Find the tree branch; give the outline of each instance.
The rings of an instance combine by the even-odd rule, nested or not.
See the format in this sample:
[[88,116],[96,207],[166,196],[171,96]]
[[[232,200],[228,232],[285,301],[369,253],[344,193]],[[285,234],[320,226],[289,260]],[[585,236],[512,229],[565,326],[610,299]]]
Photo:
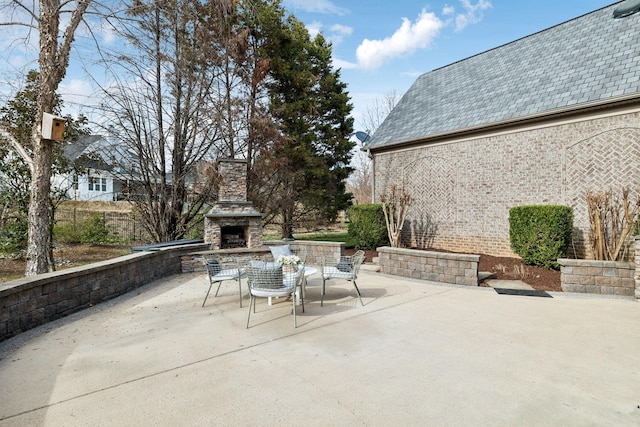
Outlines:
[[0,26],[22,26],[38,30],[38,26],[37,25],[29,24],[21,22],[2,22],[1,24],[0,22]]
[[0,125],[0,136],[6,138],[13,145],[15,149],[28,165],[32,174],[34,167],[33,160],[29,154],[15,138],[4,126]]
[[12,0],[12,4],[13,3],[18,7],[24,10],[27,14],[31,16],[31,17],[35,22],[39,22],[39,18],[33,11],[33,9],[28,7],[24,5],[20,2],[16,0]]
[[71,19],[64,33],[64,37],[60,46],[59,53],[57,60],[58,66],[63,68],[65,74],[68,66],[71,45],[74,39],[76,30],[81,21],[86,10],[91,0],[80,0],[76,9],[73,11]]

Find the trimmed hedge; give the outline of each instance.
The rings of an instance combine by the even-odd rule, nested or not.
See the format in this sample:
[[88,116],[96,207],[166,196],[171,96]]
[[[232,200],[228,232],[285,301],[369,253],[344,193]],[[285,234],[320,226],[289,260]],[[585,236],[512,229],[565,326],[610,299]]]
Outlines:
[[566,257],[566,252],[571,242],[573,225],[573,212],[571,207],[556,205],[532,205],[514,207],[509,211],[510,241],[512,250],[520,256],[525,264],[540,266],[552,269],[560,269],[556,259]]
[[349,220],[348,233],[353,240],[355,248],[366,250],[374,250],[378,247],[383,246],[387,246],[389,243],[385,218],[381,204],[366,204],[362,205],[354,205],[349,208],[348,214]]

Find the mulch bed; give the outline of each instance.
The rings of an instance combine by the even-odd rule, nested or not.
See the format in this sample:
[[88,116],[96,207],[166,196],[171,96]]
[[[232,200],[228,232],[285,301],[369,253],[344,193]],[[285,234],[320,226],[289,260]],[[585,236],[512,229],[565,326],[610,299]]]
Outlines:
[[562,292],[560,277],[560,271],[550,270],[540,267],[532,266],[523,264],[521,260],[516,258],[502,257],[497,257],[484,254],[480,254],[479,272],[488,272],[493,273],[495,279],[514,280],[520,280],[528,284],[536,290]]
[[[478,268],[480,272],[489,272],[494,275],[490,278],[505,280],[520,280],[528,284],[536,290],[547,291],[562,292],[560,280],[560,272],[539,267],[527,265],[523,264],[520,259],[507,257],[498,257],[484,254],[480,254],[480,260]],[[378,257],[377,251],[365,251],[365,262],[372,262],[373,257]],[[345,254],[350,255],[355,252],[355,249],[347,249]],[[489,286],[485,283],[481,282],[480,286]],[[430,250],[444,252],[444,251],[436,249],[428,249]]]

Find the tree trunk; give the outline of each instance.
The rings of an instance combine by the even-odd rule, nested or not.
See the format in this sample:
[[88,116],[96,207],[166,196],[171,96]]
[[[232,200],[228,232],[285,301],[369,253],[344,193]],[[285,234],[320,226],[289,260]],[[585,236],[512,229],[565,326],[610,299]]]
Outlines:
[[39,33],[39,48],[40,86],[37,103],[37,113],[32,133],[33,155],[31,188],[30,192],[27,258],[25,275],[30,276],[48,272],[50,187],[53,141],[42,139],[42,118],[44,112],[52,113],[55,101],[55,92],[65,75],[69,60],[69,54],[75,31],[88,7],[90,0],[80,0],[72,14],[60,44],[58,44],[61,0],[40,0],[38,25]]
[[281,236],[284,239],[288,239],[293,238],[293,212],[288,209],[283,209],[282,213],[282,217]]
[[28,217],[29,221],[28,234],[28,240],[25,275],[30,276],[47,272],[48,268],[49,226],[49,201],[52,152],[51,141],[40,138],[34,145],[34,166],[32,172],[32,176]]

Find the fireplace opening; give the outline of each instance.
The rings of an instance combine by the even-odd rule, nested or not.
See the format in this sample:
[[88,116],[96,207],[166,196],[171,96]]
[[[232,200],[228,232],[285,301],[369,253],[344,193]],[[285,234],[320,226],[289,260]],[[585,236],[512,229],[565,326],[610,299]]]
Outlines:
[[242,248],[247,247],[247,244],[245,231],[245,227],[241,226],[225,226],[221,228],[221,243],[220,248],[223,249]]

